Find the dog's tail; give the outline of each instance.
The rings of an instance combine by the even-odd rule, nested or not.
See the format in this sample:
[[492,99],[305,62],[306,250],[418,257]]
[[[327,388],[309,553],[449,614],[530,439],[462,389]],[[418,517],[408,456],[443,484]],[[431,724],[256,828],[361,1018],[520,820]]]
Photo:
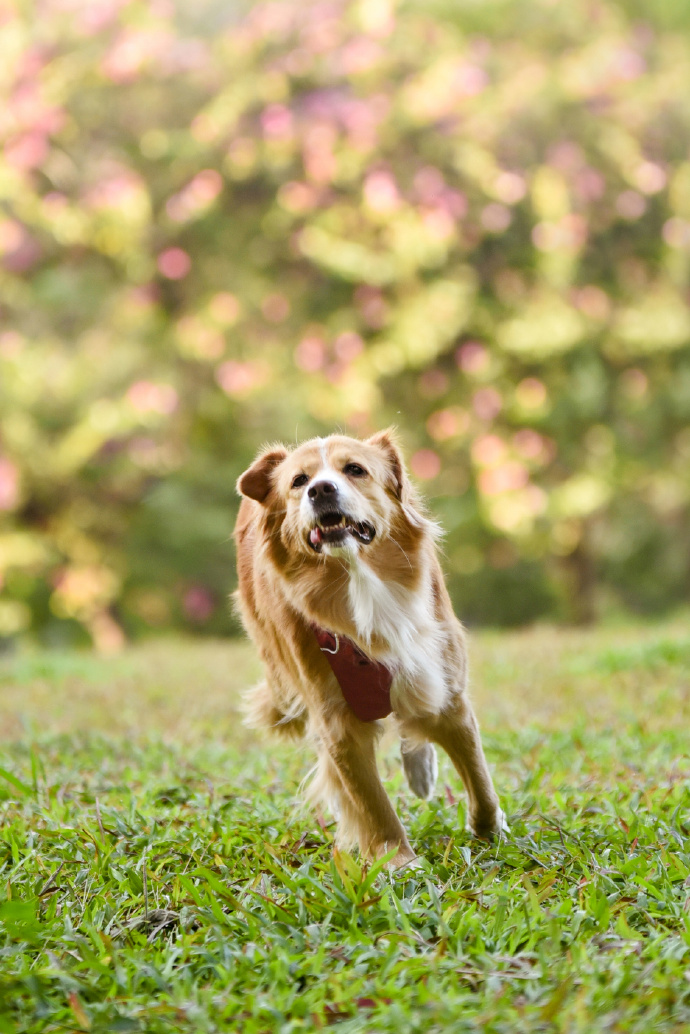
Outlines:
[[268,682],[264,680],[246,692],[244,699],[244,721],[247,727],[267,730],[286,739],[299,739],[305,734],[307,721],[307,714],[303,707],[297,703],[292,708],[283,706],[278,702]]

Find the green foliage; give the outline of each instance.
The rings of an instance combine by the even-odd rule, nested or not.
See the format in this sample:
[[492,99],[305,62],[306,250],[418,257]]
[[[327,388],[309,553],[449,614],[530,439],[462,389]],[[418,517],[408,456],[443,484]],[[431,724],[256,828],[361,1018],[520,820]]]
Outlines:
[[[113,662],[90,658],[86,669],[68,655],[8,661],[1,666],[0,706],[14,686],[22,689],[25,712],[46,679],[55,698],[76,696],[85,678],[105,729],[119,712],[112,681],[138,678],[139,736],[55,735],[60,709],[43,708],[43,735],[8,746],[0,757],[0,1030],[35,1034],[66,1029],[97,1032],[317,1031],[335,1022],[345,1032],[526,1032],[671,1034],[690,1025],[688,886],[690,881],[688,764],[686,755],[688,640],[685,627],[581,634],[545,630],[539,643],[532,633],[479,637],[475,645],[485,714],[512,706],[528,680],[531,709],[520,699],[521,721],[489,718],[485,742],[512,831],[501,843],[483,844],[464,831],[465,810],[457,778],[443,762],[438,792],[432,802],[415,801],[403,788],[399,761],[384,749],[383,773],[423,863],[420,869],[392,876],[332,849],[332,825],[295,809],[294,792],[310,761],[298,748],[275,750],[231,725],[224,743],[189,719],[197,688],[189,685],[185,669],[214,672],[220,661],[215,644],[176,645],[167,705],[184,710],[193,742],[189,747],[148,735],[161,720],[157,684],[147,675],[145,651],[129,651]],[[222,647],[227,670],[245,665],[244,649],[233,644]],[[623,665],[625,639],[641,644]],[[571,695],[581,719],[573,723]],[[558,696],[551,719],[545,709]]]
[[[339,426],[363,435],[391,421],[400,424],[414,471],[447,525],[447,568],[459,612],[468,619],[512,623],[543,614],[586,620],[605,604],[660,611],[687,597],[690,385],[690,310],[687,299],[690,246],[690,53],[684,4],[501,2],[482,4],[289,0],[229,12],[208,1],[189,12],[136,0],[82,7],[52,2],[6,11],[2,37],[3,156],[0,160],[0,572],[0,635],[34,628],[53,644],[89,637],[105,648],[153,627],[183,626],[217,634],[233,628],[225,598],[234,576],[229,536],[236,506],[233,482],[264,440],[301,438]],[[496,585],[501,608],[487,604],[486,584]]]

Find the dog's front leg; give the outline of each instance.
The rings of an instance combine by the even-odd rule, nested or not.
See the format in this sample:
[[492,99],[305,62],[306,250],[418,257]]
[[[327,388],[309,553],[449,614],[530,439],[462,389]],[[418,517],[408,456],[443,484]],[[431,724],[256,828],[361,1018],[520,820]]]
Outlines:
[[470,703],[465,694],[459,691],[440,714],[415,718],[404,731],[435,742],[445,750],[463,781],[468,796],[469,826],[477,836],[484,837],[499,833],[504,827],[504,818],[483,751],[478,724]]
[[374,723],[364,723],[352,716],[344,715],[338,723],[337,731],[332,728],[321,730],[318,743],[319,765],[314,787],[315,795],[325,797],[336,804],[338,815],[337,842],[347,845],[358,844],[362,853],[377,859],[398,846],[398,853],[390,864],[397,867],[412,861],[415,856],[402,825],[384,789],[376,766],[375,747],[378,730]]

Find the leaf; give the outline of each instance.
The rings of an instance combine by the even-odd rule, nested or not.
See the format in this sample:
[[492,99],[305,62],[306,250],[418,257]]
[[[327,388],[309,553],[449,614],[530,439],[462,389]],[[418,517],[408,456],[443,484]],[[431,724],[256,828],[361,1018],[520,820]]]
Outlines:
[[27,794],[33,794],[33,788],[20,780],[20,779],[4,768],[0,768],[0,777],[4,778],[8,782],[22,793]]
[[91,1031],[91,1021],[82,1004],[76,992],[69,992],[68,999],[70,1008],[82,1030]]

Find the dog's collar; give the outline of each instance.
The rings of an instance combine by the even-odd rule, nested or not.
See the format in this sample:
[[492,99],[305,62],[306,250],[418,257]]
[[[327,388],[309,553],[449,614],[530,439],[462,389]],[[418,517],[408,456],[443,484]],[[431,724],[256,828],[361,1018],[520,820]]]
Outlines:
[[371,660],[349,639],[313,625],[312,627],[320,648],[326,657],[340,687],[344,698],[356,717],[362,721],[369,722],[387,717],[392,711],[390,691],[393,677],[392,673],[385,665]]

